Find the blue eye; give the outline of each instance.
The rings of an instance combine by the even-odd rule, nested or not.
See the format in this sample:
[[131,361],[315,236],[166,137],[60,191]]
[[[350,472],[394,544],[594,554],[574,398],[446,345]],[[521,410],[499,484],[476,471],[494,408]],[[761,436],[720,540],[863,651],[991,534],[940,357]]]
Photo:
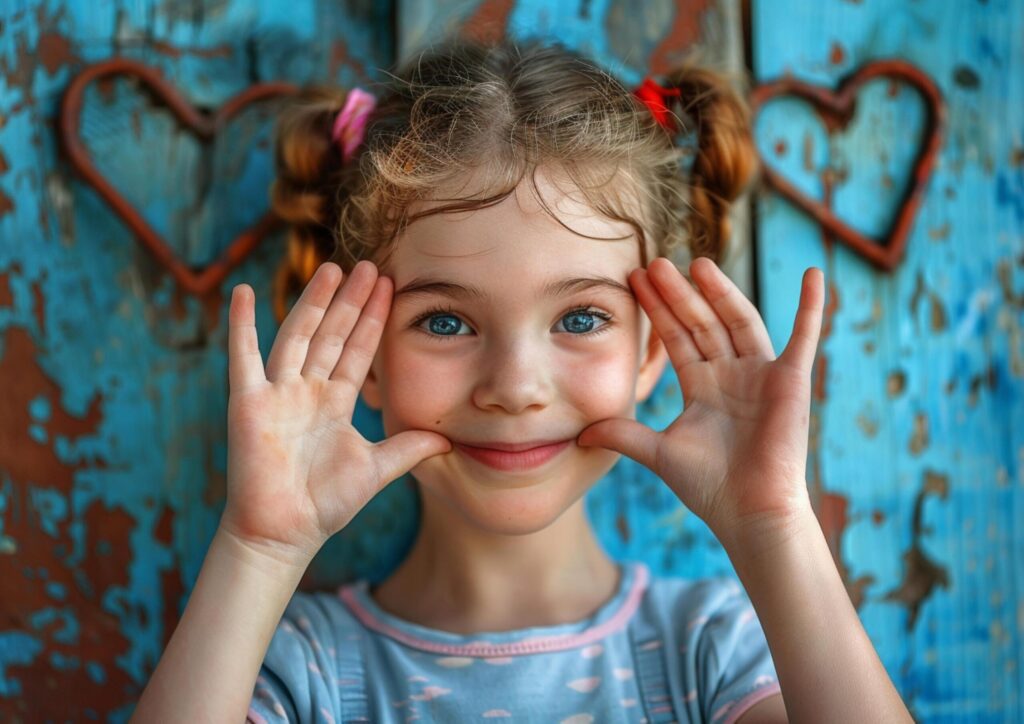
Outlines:
[[[435,307],[422,314],[413,322],[411,326],[433,338],[446,340],[459,336],[467,336],[456,333],[463,323],[450,307]],[[568,310],[561,320],[570,320],[566,327],[571,334],[579,337],[596,335],[608,330],[612,325],[612,316],[587,305]],[[593,317],[607,322],[594,330],[594,323]],[[423,322],[430,322],[427,330],[420,326]]]

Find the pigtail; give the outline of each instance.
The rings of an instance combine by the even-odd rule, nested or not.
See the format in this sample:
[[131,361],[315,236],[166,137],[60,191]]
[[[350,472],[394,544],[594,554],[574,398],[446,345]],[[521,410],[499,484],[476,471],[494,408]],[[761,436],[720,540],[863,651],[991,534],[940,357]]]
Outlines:
[[692,258],[707,256],[718,263],[723,255],[731,233],[729,213],[732,204],[755,178],[759,169],[759,161],[752,133],[750,108],[728,77],[715,70],[688,62],[666,75],[666,86],[678,88],[684,127],[696,134],[696,152],[689,178],[689,212],[685,221]]
[[292,101],[279,119],[275,142],[276,177],[270,187],[271,210],[288,225],[285,254],[278,266],[273,280],[272,303],[274,314],[279,325],[320,264],[334,257],[339,208],[357,163],[353,160],[344,165],[340,146],[331,139],[332,125],[348,94],[344,89],[318,85],[304,88]]

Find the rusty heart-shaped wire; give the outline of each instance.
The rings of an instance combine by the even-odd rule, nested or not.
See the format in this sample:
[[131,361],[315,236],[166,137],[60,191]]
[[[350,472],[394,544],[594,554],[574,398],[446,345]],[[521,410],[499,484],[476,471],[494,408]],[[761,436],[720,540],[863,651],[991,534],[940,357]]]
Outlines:
[[61,143],[70,162],[87,183],[94,187],[133,231],[139,241],[173,276],[183,290],[200,298],[217,289],[228,273],[251,253],[258,243],[281,222],[269,210],[260,219],[237,236],[212,263],[194,270],[185,265],[167,242],[115,188],[94,165],[80,136],[79,129],[85,89],[90,83],[112,76],[127,76],[137,78],[161,101],[169,107],[178,121],[206,143],[212,140],[230,120],[251,104],[272,98],[293,95],[298,91],[297,85],[281,82],[256,84],[229,99],[212,115],[205,115],[196,110],[162,75],[158,69],[130,59],[116,58],[87,66],[72,80],[62,98],[59,125]]
[[883,238],[876,241],[845,223],[824,202],[809,197],[772,168],[762,153],[763,174],[767,183],[814,219],[832,236],[838,239],[880,269],[890,271],[896,268],[904,257],[906,244],[912,222],[921,204],[926,186],[932,172],[945,125],[946,109],[939,89],[931,79],[918,68],[902,60],[890,59],[869,62],[844,78],[836,91],[788,77],[757,86],[751,93],[750,102],[754,116],[771,99],[781,97],[797,97],[810,102],[830,131],[844,128],[854,116],[857,93],[865,83],[875,78],[886,77],[905,82],[916,89],[923,97],[927,115],[926,124],[909,183],[893,222]]

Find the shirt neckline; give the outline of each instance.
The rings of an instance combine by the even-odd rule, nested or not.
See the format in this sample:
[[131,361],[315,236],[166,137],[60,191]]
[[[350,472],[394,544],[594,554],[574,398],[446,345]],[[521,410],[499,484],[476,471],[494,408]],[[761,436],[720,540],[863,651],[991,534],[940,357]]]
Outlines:
[[531,627],[507,631],[488,631],[469,634],[459,634],[416,624],[383,610],[368,593],[369,580],[363,579],[340,586],[336,593],[354,616],[366,627],[412,648],[451,656],[496,657],[523,655],[579,648],[591,644],[624,627],[637,609],[650,580],[649,568],[643,561],[625,561],[618,564],[621,573],[618,587],[614,595],[592,614],[580,620],[556,625]]

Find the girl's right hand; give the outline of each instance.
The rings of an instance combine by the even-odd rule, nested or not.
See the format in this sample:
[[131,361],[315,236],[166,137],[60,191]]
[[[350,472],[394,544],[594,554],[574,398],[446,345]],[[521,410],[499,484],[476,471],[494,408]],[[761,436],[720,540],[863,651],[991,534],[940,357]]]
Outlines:
[[451,450],[451,441],[436,432],[407,430],[377,443],[369,443],[351,423],[354,408],[389,314],[393,282],[387,277],[379,277],[376,265],[365,260],[358,263],[338,290],[344,274],[335,262],[321,264],[280,327],[264,371],[255,328],[254,291],[245,283],[233,287],[229,315],[229,374],[227,503],[219,525],[225,532],[259,551],[307,564],[329,537],[343,528],[381,489],[425,459]]

